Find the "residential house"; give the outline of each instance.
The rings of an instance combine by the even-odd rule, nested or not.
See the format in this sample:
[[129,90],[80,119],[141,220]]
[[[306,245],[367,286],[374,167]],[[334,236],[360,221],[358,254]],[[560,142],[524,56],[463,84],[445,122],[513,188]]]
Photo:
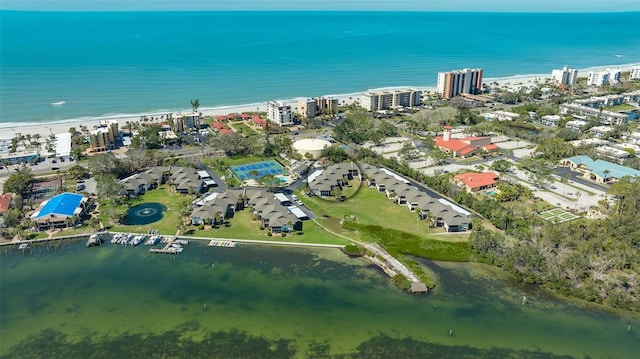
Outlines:
[[12,194],[10,193],[6,193],[1,195],[0,196],[0,227],[2,227],[4,222],[2,218],[7,211],[11,208],[12,200]]
[[443,136],[438,136],[434,138],[435,144],[439,149],[456,157],[469,157],[482,151],[486,151],[488,152],[497,150],[498,146],[491,142],[491,136],[452,138],[452,127],[449,126],[445,126]]
[[454,176],[454,181],[465,188],[469,193],[477,192],[488,189],[493,188],[497,186],[497,182],[499,178],[498,174],[491,172],[484,172],[480,173],[470,172],[462,173]]
[[609,132],[613,131],[613,128],[609,126],[596,126],[589,129],[588,132],[592,135],[598,138],[601,138],[608,134]]
[[587,121],[581,120],[573,120],[565,123],[565,127],[568,129],[570,129],[576,131],[581,132],[583,128],[587,125]]
[[562,117],[558,115],[544,115],[546,116],[542,116],[539,120],[540,123],[544,125],[554,127],[558,127],[559,124],[562,119]]

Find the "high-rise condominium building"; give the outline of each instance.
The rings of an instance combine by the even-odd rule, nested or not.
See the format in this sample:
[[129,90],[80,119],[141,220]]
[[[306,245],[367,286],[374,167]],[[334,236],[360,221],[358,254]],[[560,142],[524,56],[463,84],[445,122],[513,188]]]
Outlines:
[[482,87],[482,82],[483,70],[478,68],[474,69],[469,69],[465,69],[448,72],[438,72],[437,89],[436,87],[437,93],[441,94],[444,99],[449,99],[464,93],[467,94],[476,94]]
[[186,133],[200,128],[202,124],[202,120],[200,114],[194,111],[191,113],[181,114],[181,113],[174,115],[174,130],[178,133]]
[[116,139],[119,135],[118,122],[115,120],[102,120],[99,127],[90,132],[90,150],[93,152],[106,151],[113,148]]
[[630,73],[630,79],[640,79],[640,66],[635,66],[637,67],[632,67]]
[[287,105],[280,101],[270,101],[267,105],[267,118],[269,122],[275,123],[282,126],[288,125],[292,125],[293,123],[291,108],[291,106]]
[[589,72],[587,80],[587,84],[591,86],[599,86],[606,85],[619,82],[620,74],[620,70],[607,69],[605,70],[597,71],[593,71]]
[[401,90],[396,90],[371,92],[366,92],[361,95],[359,99],[360,106],[369,111],[377,111],[390,109],[398,107],[412,107],[420,104],[422,92],[420,90],[410,89],[405,89]]
[[578,74],[578,69],[570,69],[567,64],[561,69],[554,69],[552,72],[552,78],[555,79],[558,84],[563,85],[570,86],[575,85],[577,80]]
[[328,115],[332,115],[337,113],[339,104],[337,98],[327,97],[321,97],[317,98],[300,99],[298,102],[298,113],[303,116],[307,118],[313,118],[318,115],[324,114]]

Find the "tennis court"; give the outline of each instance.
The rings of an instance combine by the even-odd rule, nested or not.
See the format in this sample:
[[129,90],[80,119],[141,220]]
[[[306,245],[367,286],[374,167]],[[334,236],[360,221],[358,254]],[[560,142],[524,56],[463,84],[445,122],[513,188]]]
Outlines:
[[54,196],[62,185],[62,179],[56,179],[51,181],[41,182],[32,183],[31,199],[37,202],[45,200]]
[[284,169],[277,161],[273,160],[259,162],[243,165],[239,165],[230,167],[235,176],[242,181],[250,179],[256,179],[266,175],[280,175],[284,173]]
[[558,208],[555,208],[541,213],[540,212],[539,216],[544,219],[553,223],[561,223],[569,221],[580,217],[578,217],[562,209]]

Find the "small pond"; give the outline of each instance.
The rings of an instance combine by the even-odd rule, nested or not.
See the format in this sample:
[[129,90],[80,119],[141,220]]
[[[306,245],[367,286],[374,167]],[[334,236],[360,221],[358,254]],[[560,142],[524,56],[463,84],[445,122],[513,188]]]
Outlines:
[[127,215],[123,223],[126,225],[144,225],[148,224],[153,223],[163,218],[163,212],[165,208],[162,204],[158,203],[149,202],[134,206],[127,211]]

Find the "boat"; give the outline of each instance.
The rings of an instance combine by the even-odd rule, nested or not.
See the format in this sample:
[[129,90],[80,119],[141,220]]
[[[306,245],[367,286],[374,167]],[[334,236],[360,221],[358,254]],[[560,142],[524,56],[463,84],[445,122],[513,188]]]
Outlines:
[[29,243],[21,243],[18,248],[18,249],[22,250],[30,248],[29,247]]
[[65,101],[60,101],[56,102],[52,102],[51,105],[54,106],[61,106],[65,104],[67,102]]
[[92,234],[87,241],[86,246],[89,247],[99,245],[102,243],[102,239],[100,235],[98,234]]
[[122,236],[121,234],[115,234],[111,240],[111,243],[114,244],[118,243],[121,240]]

